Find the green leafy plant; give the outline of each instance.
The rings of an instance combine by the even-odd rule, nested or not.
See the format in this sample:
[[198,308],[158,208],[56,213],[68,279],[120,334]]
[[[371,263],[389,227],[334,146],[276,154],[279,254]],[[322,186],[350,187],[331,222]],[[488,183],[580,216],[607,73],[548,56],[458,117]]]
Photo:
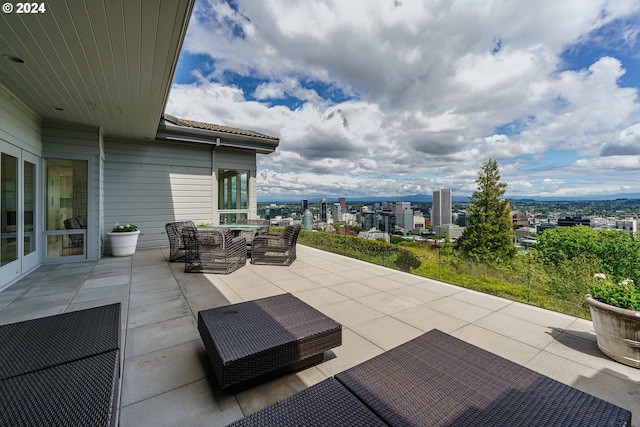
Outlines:
[[117,222],[116,222],[112,230],[112,232],[131,232],[138,231],[138,227],[136,225],[132,224],[121,225]]
[[640,312],[640,289],[636,288],[633,281],[624,281],[619,284],[608,283],[589,287],[589,292],[594,299],[606,304],[621,308]]

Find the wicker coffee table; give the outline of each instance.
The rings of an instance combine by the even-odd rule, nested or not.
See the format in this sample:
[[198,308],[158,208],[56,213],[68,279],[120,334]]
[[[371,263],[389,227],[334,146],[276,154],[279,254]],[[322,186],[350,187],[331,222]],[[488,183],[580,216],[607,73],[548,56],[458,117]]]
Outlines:
[[284,294],[266,298],[200,311],[198,315],[198,328],[221,389],[235,393],[289,372],[295,371],[320,362],[324,359],[324,352],[342,344],[342,326],[302,301],[290,294]]

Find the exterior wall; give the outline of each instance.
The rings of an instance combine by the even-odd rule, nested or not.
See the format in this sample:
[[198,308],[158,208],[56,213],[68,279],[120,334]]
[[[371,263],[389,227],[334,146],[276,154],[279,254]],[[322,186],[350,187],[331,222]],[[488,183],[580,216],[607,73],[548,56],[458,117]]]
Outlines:
[[[87,259],[93,260],[101,258],[100,247],[100,210],[101,206],[100,201],[101,181],[100,170],[100,148],[101,130],[95,127],[74,125],[67,123],[44,122],[42,129],[43,152],[42,158],[75,159],[88,161],[88,182],[87,239]],[[60,262],[61,258],[57,258],[55,262]]]
[[211,219],[213,208],[212,194],[214,186],[212,178],[212,147],[204,145],[184,144],[131,140],[117,140],[106,137],[104,146],[104,252],[110,254],[110,245],[106,232],[110,231],[115,222],[136,224],[141,231],[138,242],[138,249],[169,246],[164,224],[177,220],[191,220],[197,223]]
[[26,107],[8,91],[4,87],[0,85],[0,139],[5,141],[21,149],[36,155],[40,157],[42,150],[41,126],[39,117]]

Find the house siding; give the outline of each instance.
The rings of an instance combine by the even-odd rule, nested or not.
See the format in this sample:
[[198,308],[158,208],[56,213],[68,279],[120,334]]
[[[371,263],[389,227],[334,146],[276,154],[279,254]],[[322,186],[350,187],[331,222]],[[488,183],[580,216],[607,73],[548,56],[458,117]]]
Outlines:
[[41,129],[40,120],[37,115],[27,108],[0,84],[0,139],[5,141],[21,149],[29,152],[37,156],[41,155],[42,150]]
[[88,160],[88,183],[87,232],[87,259],[93,260],[101,258],[100,217],[100,194],[101,190],[100,161],[100,143],[102,132],[100,128],[87,126],[82,126],[65,123],[45,122],[42,127],[43,158],[72,159]]
[[[142,232],[138,241],[138,249],[169,246],[165,228],[165,223],[180,220],[206,221],[211,218],[212,208],[212,188],[211,147],[202,145],[162,143],[158,142],[114,140],[107,138],[104,145],[105,160],[104,167],[104,214],[105,232],[110,230],[115,222],[136,224]],[[110,253],[109,238],[105,236],[105,252]]]

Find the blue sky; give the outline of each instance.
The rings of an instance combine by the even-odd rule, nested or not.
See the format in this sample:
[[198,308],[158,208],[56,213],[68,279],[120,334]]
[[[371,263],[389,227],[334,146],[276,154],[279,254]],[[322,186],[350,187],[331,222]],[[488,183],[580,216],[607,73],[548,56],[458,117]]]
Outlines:
[[306,197],[398,196],[430,192],[440,187],[452,188],[453,195],[468,195],[476,189],[475,178],[484,159],[497,159],[509,195],[538,196],[584,196],[640,192],[640,3],[635,0],[537,0],[476,0],[454,1],[391,0],[311,1],[271,0],[198,0],[189,26],[166,111],[180,117],[255,130],[281,138],[277,152],[258,156],[258,193],[260,198]]

